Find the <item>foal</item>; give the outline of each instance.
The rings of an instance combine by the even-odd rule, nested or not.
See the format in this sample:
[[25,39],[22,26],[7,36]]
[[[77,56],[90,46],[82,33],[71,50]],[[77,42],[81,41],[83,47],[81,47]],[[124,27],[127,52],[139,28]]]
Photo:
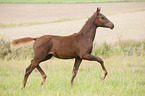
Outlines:
[[31,42],[29,41],[35,40],[35,42],[33,46],[33,58],[30,65],[26,68],[26,70],[25,74],[21,88],[24,88],[28,77],[35,68],[39,71],[42,76],[42,80],[41,84],[45,83],[46,75],[39,65],[42,62],[46,60],[51,59],[52,56],[62,59],[70,59],[75,58],[75,61],[72,74],[71,80],[71,84],[73,84],[74,78],[75,78],[82,60],[85,60],[96,61],[100,63],[103,70],[103,74],[101,77],[102,80],[105,79],[106,75],[107,75],[107,71],[104,65],[104,63],[102,59],[98,57],[91,55],[92,50],[93,46],[93,42],[95,37],[96,32],[96,28],[100,27],[104,27],[112,29],[114,28],[114,24],[110,21],[102,14],[100,12],[100,8],[97,8],[97,11],[88,19],[83,27],[78,33],[68,36],[63,36],[45,35],[44,36],[37,38],[33,38],[29,37],[13,40],[12,43],[13,46],[18,45],[24,43]]

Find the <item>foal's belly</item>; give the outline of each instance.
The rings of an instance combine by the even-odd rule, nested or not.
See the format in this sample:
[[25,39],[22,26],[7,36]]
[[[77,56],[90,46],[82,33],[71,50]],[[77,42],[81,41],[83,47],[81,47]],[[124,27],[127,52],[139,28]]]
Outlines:
[[78,57],[77,56],[75,52],[71,52],[71,49],[68,53],[68,51],[59,51],[54,53],[54,56],[61,59],[70,59]]

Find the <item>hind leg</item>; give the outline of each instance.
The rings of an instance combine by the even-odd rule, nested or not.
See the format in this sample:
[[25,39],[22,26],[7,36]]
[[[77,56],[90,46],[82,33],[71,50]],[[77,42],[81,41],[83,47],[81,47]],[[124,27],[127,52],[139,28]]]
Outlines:
[[53,56],[51,54],[47,55],[42,55],[44,56],[40,55],[38,56],[42,56],[41,57],[39,57],[39,60],[37,56],[39,55],[35,56],[34,58],[31,62],[31,63],[26,69],[25,74],[21,88],[23,89],[25,86],[28,78],[32,71],[36,68],[37,68],[37,69],[40,73],[42,76],[42,83],[41,83],[42,85],[45,81],[46,77],[46,75],[39,65],[40,62],[45,61],[51,58]]
[[41,85],[43,85],[45,81],[47,76],[46,75],[39,65],[38,64],[37,69],[40,73],[42,77]]
[[39,62],[37,62],[33,60],[31,63],[26,69],[23,81],[21,87],[22,90],[25,86],[28,78],[32,71],[38,66]]
[[[43,85],[45,81],[47,76],[46,75],[40,66],[38,64],[37,69],[40,73],[42,77],[41,85]],[[49,59],[51,59],[52,55],[50,54],[47,56],[46,56],[45,60],[42,61],[45,61]]]
[[48,38],[40,38],[38,39],[37,39],[33,46],[33,57],[34,57],[31,63],[26,69],[25,75],[23,81],[21,88],[24,88],[26,84],[28,78],[32,71],[37,67],[38,70],[41,74],[43,78],[44,76],[43,81],[44,83],[46,76],[47,75],[43,75],[45,74],[41,68],[39,67],[39,63],[46,60],[50,59],[52,56],[53,55],[48,54],[49,52],[49,48],[52,46],[50,46],[48,41],[50,41],[46,39]]
[[[45,81],[47,76],[46,75],[40,66],[38,64],[37,69],[40,73],[42,77],[41,85],[43,85]],[[52,55],[50,54],[47,56],[46,57],[43,61],[45,61],[49,59],[51,59]]]

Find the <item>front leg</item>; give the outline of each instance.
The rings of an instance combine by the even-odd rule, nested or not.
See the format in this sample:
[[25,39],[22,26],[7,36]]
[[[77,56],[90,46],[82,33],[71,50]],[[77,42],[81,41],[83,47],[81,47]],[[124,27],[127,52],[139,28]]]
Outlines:
[[83,59],[91,61],[96,61],[100,63],[103,70],[103,75],[101,77],[102,80],[104,80],[108,72],[107,71],[104,65],[104,61],[100,58],[92,55],[90,54],[86,54],[83,58]]
[[76,58],[75,61],[75,63],[73,69],[71,81],[71,85],[73,85],[74,78],[75,78],[79,68],[79,66],[82,61],[82,59],[80,59]]

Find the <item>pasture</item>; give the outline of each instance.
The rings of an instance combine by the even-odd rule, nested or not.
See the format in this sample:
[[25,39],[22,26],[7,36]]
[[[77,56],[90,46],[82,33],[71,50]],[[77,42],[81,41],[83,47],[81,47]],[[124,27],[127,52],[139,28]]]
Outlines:
[[22,60],[9,60],[11,61],[2,60],[0,66],[0,77],[1,75],[0,82],[0,95],[3,96],[33,96],[31,95],[40,96],[69,96],[67,95],[74,96],[94,96],[98,95],[102,96],[106,95],[108,96],[112,95],[119,96],[143,96],[145,93],[145,78],[144,76],[145,72],[144,67],[145,69],[145,61],[144,56],[126,56],[128,57],[120,56],[115,56],[108,58],[104,59],[105,61],[105,65],[109,73],[104,81],[101,81],[100,77],[102,73],[102,70],[99,64],[100,63],[83,61],[81,65],[77,76],[74,82],[74,86],[72,88],[70,85],[70,81],[74,60],[63,60],[53,59],[44,63],[40,64],[48,76],[44,85],[40,85],[41,77],[41,76],[38,72],[34,70],[30,76],[28,80],[26,88],[22,90],[20,88],[24,74],[25,68],[29,65],[30,61],[30,59]]
[[[103,95],[112,96],[145,96],[145,58],[145,39],[144,41],[145,33],[144,34],[145,26],[145,22],[144,18],[145,12],[144,2],[135,2],[133,3],[105,3],[83,4],[69,4],[69,6],[66,4],[57,4],[57,6],[54,4],[43,4],[45,5],[37,4],[0,4],[0,14],[1,12],[0,25],[0,96],[99,96],[105,96]],[[40,64],[40,65],[45,72],[47,76],[46,82],[41,87],[40,83],[42,79],[40,73],[35,69],[29,77],[26,88],[22,90],[20,89],[26,67],[29,65],[32,58],[32,43],[21,47],[14,48],[10,49],[10,42],[12,39],[24,37],[26,36],[35,37],[41,36],[47,34],[63,35],[67,35],[72,34],[79,31],[89,16],[93,14],[98,6],[102,7],[102,11],[115,25],[115,29],[111,31],[107,29],[98,28],[92,55],[99,56],[104,60],[106,68],[108,72],[106,79],[102,81],[100,78],[102,74],[102,70],[100,64],[96,62],[86,61],[84,60],[80,66],[78,73],[74,81],[74,85],[72,88],[70,85],[70,81],[72,73],[73,63],[74,65],[74,59],[66,60],[62,60],[53,58]]]

